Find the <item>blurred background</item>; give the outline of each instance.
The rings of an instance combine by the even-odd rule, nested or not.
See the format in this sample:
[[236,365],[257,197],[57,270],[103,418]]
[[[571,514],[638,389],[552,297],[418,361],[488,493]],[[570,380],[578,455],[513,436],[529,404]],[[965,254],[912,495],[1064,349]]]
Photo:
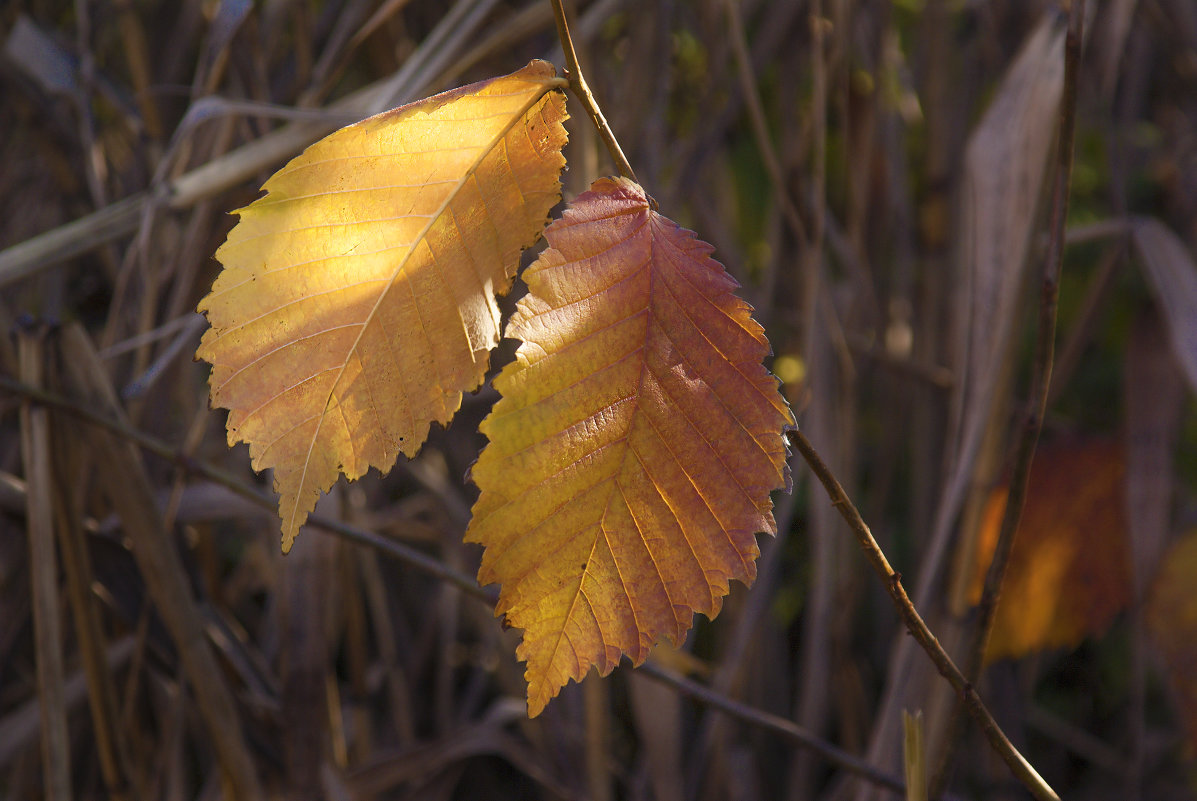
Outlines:
[[[469,397],[448,430],[435,430],[418,458],[333,490],[285,559],[267,477],[253,475],[245,446],[227,448],[223,412],[207,407],[207,366],[192,359],[205,323],[194,310],[219,268],[211,256],[265,178],[313,140],[364,115],[546,58],[562,65],[548,0],[178,0],[8,0],[0,10],[0,793],[10,799],[724,799],[899,798],[878,781],[902,778],[902,711],[922,714],[927,772],[956,798],[1027,798],[911,640],[839,516],[796,456],[794,494],[775,497],[779,536],[763,538],[759,577],[751,592],[737,584],[716,621],[698,620],[682,652],[655,652],[651,668],[571,685],[536,720],[527,720],[517,641],[469,586],[481,552],[461,542],[476,490],[463,477],[484,442],[476,427],[496,397],[488,385]],[[1054,374],[1042,441],[988,648],[970,646],[981,582],[998,536],[1009,470],[1027,411],[1064,79],[1065,9],[1038,0],[600,0],[568,4],[582,67],[639,177],[665,214],[700,233],[739,282],[774,344],[773,368],[804,430],[851,494],[933,629],[961,665],[977,664],[980,692],[1014,742],[1063,798],[1197,798],[1197,265],[1197,6],[1190,0],[1088,2]],[[613,170],[585,115],[571,102],[566,199]],[[872,766],[873,776],[796,744],[793,733],[693,698],[693,685],[790,722]],[[505,342],[491,366],[512,358]]]

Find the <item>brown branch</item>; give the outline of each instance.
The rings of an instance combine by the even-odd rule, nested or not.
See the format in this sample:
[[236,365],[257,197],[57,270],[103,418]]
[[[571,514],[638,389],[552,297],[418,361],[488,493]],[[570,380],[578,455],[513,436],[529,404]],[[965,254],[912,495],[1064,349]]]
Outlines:
[[[69,398],[25,384],[9,377],[0,375],[0,390],[67,413],[81,420],[129,440],[144,450],[169,462],[189,474],[201,477],[223,487],[272,514],[277,513],[277,501],[245,484],[232,475],[200,460],[183,454],[168,444]],[[457,587],[466,593],[493,604],[496,595],[480,587],[473,578],[454,570],[436,559],[403,543],[342,522],[312,515],[308,525],[343,537],[358,544],[371,547]]]
[[[1083,31],[1084,0],[1076,0],[1070,14],[1064,53],[1064,84],[1060,104],[1048,247],[1043,267],[1034,358],[1031,370],[1029,399],[1022,423],[1011,474],[1008,497],[993,557],[987,571],[972,633],[965,656],[966,680],[972,685],[978,681],[984,662],[984,653],[995,618],[1002,584],[1027,496],[1031,469],[1049,399],[1055,355],[1059,283],[1066,241],[1065,225],[1068,208],[1073,158],[1077,97],[1077,75]],[[936,790],[942,787],[953,752],[959,741],[958,737],[948,736],[934,783]],[[959,719],[959,705],[952,718]]]
[[789,440],[801,454],[824,487],[832,503],[839,511],[850,527],[905,623],[908,631],[926,652],[938,670],[955,689],[970,716],[976,721],[994,749],[1008,765],[1012,772],[1039,801],[1059,801],[1058,796],[1010,742],[982,701],[973,686],[951,659],[918,613],[902,585],[900,574],[893,570],[857,509],[838,481],[800,430],[788,432]]
[[689,697],[743,721],[772,731],[822,757],[830,763],[848,772],[858,775],[879,786],[888,788],[900,793],[906,792],[902,781],[881,771],[863,759],[830,744],[789,720],[752,707],[729,698],[725,695],[675,673],[649,660],[639,667],[639,671]]
[[[757,88],[758,82],[753,69],[743,22],[740,16],[738,0],[723,0],[728,22],[730,38],[742,95],[756,144],[783,215],[797,242],[799,251],[807,251],[810,236],[801,212],[788,191],[783,168],[769,135],[765,113]],[[819,209],[822,204],[822,194],[816,189],[814,207]],[[813,160],[817,171],[822,162],[821,154],[816,153]],[[815,50],[814,60],[821,63],[822,53],[821,47]],[[816,29],[814,33],[816,40],[821,43],[821,36]],[[817,103],[819,113],[824,107]]]
[[[53,408],[133,442],[142,449],[172,463],[184,472],[216,483],[257,506],[273,513],[278,509],[275,499],[259,492],[228,473],[201,460],[184,455],[170,445],[72,399],[24,383],[0,374],[0,391],[25,399],[33,405]],[[768,730],[811,750],[839,768],[857,774],[873,783],[903,792],[902,781],[883,773],[859,758],[830,744],[789,721],[735,701],[724,694],[675,675],[651,663],[646,663],[639,668],[655,679],[673,687],[682,693],[748,723]],[[307,525],[374,549],[456,587],[466,594],[493,606],[498,598],[495,592],[478,586],[474,578],[432,557],[402,543],[339,521],[312,516]]]
[[1030,400],[1023,422],[1010,482],[1010,489],[994,557],[986,576],[970,658],[970,679],[975,681],[994,616],[1007,563],[1028,490],[1030,470],[1046,411],[1055,354],[1059,282],[1062,268],[1073,153],[1077,92],[1077,76],[1085,0],[1077,0],[1070,17],[1065,46],[1065,78],[1061,101],[1056,166],[1051,209],[1050,237],[1041,286],[1037,336],[1032,370]]
[[556,22],[558,34],[566,62],[566,74],[571,90],[582,105],[604,142],[620,174],[638,183],[635,174],[597,103],[586,81],[579,64],[561,0],[551,0]]
[[[288,112],[295,122],[249,142],[170,181],[156,181],[147,189],[112,203],[85,216],[0,250],[0,287],[28,277],[61,262],[136,231],[146,210],[162,203],[177,211],[188,208],[252,178],[265,168],[281,163],[313,142],[348,122],[383,110],[399,102],[419,96],[432,80],[447,81],[483,54],[478,47],[462,58],[461,51],[485,15],[486,5],[459,0],[396,73],[383,78],[331,104],[326,109]],[[494,35],[483,43],[499,46],[504,40]],[[242,114],[252,107],[224,104]]]

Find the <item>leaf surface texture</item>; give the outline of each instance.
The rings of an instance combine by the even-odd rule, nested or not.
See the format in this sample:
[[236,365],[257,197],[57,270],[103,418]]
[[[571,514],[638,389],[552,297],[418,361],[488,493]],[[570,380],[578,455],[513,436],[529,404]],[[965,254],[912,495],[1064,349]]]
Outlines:
[[212,363],[211,401],[229,409],[228,442],[247,441],[255,469],[274,468],[286,551],[317,500],[342,473],[353,480],[373,467],[388,471],[399,452],[414,457],[433,422],[448,423],[460,405],[462,394],[480,385],[501,326],[495,295],[508,291],[522,250],[538,240],[550,208],[559,200],[566,114],[561,81],[546,62],[533,62],[520,71],[401,107],[339,130],[308,148],[264,184],[266,195],[238,212],[240,220],[216,255],[225,267],[200,307],[210,323],[197,355]]
[[600,179],[545,231],[549,247],[523,275],[529,289],[508,325],[506,336],[522,340],[515,359],[493,382],[502,397],[480,428],[490,440],[471,473],[481,491],[466,538],[486,546],[478,581],[503,585],[496,612],[525,633],[516,655],[527,662],[529,714],[536,716],[570,679],[580,680],[593,665],[606,675],[625,654],[639,665],[660,637],[679,644],[697,612],[714,617],[733,577],[749,584],[755,579],[756,532],[776,533],[769,492],[790,485],[783,433],[794,419],[762,361],[770,347],[749,306],[733,294],[737,284],[710,255],[712,248],[652,209],[641,187],[624,179]]

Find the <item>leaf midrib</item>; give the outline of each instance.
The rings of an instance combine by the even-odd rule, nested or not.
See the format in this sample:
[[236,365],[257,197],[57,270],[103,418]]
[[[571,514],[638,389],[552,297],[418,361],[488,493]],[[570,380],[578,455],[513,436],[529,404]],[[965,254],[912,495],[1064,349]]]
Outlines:
[[[393,270],[386,287],[382,290],[364,321],[358,335],[347,351],[326,399],[308,449],[287,522],[286,531],[293,532],[313,453],[334,396],[350,360],[357,350],[366,331],[376,316],[379,309],[393,287],[396,279],[410,262],[416,250],[415,246],[426,238],[432,227],[441,217],[459,195],[462,189],[487,157],[525,115],[551,91],[564,85],[564,79],[553,78],[538,84],[539,89],[510,120],[479,152],[479,156],[463,174],[413,242],[413,246]],[[424,330],[424,337],[428,340],[428,332]]]

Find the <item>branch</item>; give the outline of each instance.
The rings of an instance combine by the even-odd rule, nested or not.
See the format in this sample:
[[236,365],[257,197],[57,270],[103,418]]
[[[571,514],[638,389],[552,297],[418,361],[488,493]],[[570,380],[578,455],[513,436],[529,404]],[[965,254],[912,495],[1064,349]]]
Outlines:
[[662,667],[650,660],[637,669],[655,680],[671,687],[678,692],[699,702],[715,708],[744,722],[767,729],[813,752],[842,769],[862,777],[875,784],[905,794],[905,787],[902,781],[881,771],[863,759],[829,744],[789,720],[749,706]]
[[[203,461],[181,453],[168,444],[70,398],[26,384],[7,376],[0,375],[0,391],[24,398],[36,405],[53,408],[124,438],[190,474],[213,482],[271,513],[277,512],[276,500],[243,483],[232,475]],[[655,679],[673,687],[682,693],[748,723],[768,730],[813,751],[831,763],[881,786],[903,792],[905,787],[900,780],[882,773],[859,758],[819,738],[789,721],[738,702],[721,693],[676,675],[651,663],[646,663],[639,668]],[[335,534],[357,544],[373,548],[429,575],[453,585],[464,593],[493,607],[497,599],[496,592],[477,586],[475,578],[402,543],[339,521],[311,516],[307,526]]]
[[620,174],[638,183],[635,174],[588,86],[579,64],[561,0],[551,0],[560,41],[566,62],[566,75],[571,89],[587,113],[603,140]]
[[1028,491],[1030,470],[1040,435],[1047,406],[1053,368],[1058,304],[1059,280],[1062,271],[1073,152],[1077,95],[1077,70],[1080,52],[1085,0],[1077,0],[1070,16],[1065,45],[1065,77],[1061,100],[1055,177],[1052,198],[1049,245],[1042,278],[1037,336],[1032,369],[1030,399],[1024,419],[1011,476],[1009,494],[993,559],[987,572],[978,611],[978,618],[969,654],[968,679],[974,683],[979,675],[986,643],[993,624],[1002,582]]
[[[245,484],[234,476],[203,461],[179,452],[168,444],[72,399],[25,384],[0,374],[0,390],[58,410],[131,441],[147,452],[159,457],[191,475],[198,476],[217,484],[272,514],[277,514],[277,500]],[[374,548],[396,559],[455,586],[467,594],[493,604],[497,596],[478,586],[473,578],[457,571],[434,558],[403,543],[339,521],[312,515],[308,525],[343,537],[358,544]]]
[[[739,11],[738,0],[724,0],[733,54],[735,59],[742,97],[748,111],[748,116],[756,143],[782,213],[797,242],[799,251],[805,251],[808,247],[809,235],[800,210],[789,193],[780,160],[770,138],[765,113],[757,88],[758,82],[753,70],[745,32]],[[814,206],[818,210],[822,204],[822,193],[816,190]],[[822,163],[820,155],[816,154],[812,160],[817,170]],[[814,58],[817,63],[822,60],[822,50],[818,49]],[[817,41],[822,42],[816,30]]]
[[824,487],[833,504],[851,528],[866,556],[881,579],[895,606],[906,624],[908,631],[924,649],[938,670],[949,682],[959,695],[967,711],[979,725],[992,746],[1022,783],[1039,801],[1059,801],[1058,796],[1010,742],[981,700],[973,686],[953,662],[914,607],[901,582],[901,575],[893,570],[858,511],[839,483],[805,436],[798,429],[788,432],[789,440],[801,454]]
[[[1013,463],[1007,501],[993,557],[987,571],[972,633],[965,656],[966,678],[970,685],[977,683],[983,667],[985,650],[994,622],[1002,584],[1027,496],[1031,468],[1049,399],[1055,355],[1059,282],[1067,238],[1065,228],[1069,201],[1077,102],[1077,75],[1083,31],[1084,0],[1077,0],[1070,12],[1064,55],[1064,84],[1060,102],[1059,121],[1048,247],[1043,269],[1034,357],[1031,372],[1029,398]],[[940,757],[933,788],[942,788],[953,753],[960,739],[949,734]],[[956,730],[959,711],[958,703],[949,723],[949,732]]]

